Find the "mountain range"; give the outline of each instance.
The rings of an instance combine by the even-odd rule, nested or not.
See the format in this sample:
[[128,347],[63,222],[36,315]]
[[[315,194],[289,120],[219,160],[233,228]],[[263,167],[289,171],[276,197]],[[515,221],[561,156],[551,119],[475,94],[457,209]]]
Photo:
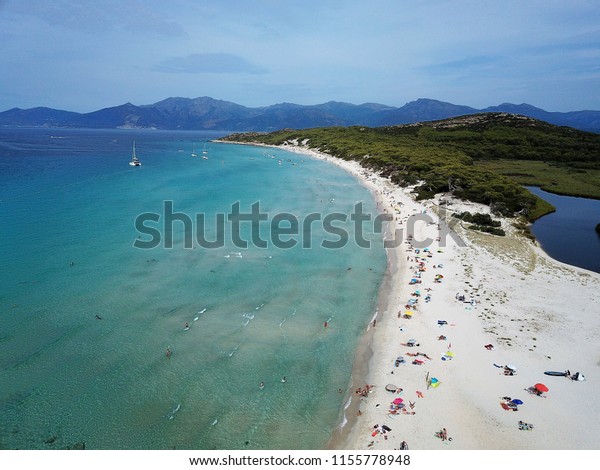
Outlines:
[[226,101],[205,97],[191,98],[171,97],[153,104],[137,106],[129,103],[88,113],[79,113],[42,107],[27,109],[14,108],[0,113],[0,126],[107,128],[147,128],[180,130],[271,131],[286,128],[302,129],[317,127],[348,126],[358,125],[376,127],[436,120],[485,112],[503,112],[522,115],[545,121],[552,124],[600,133],[600,111],[549,112],[528,104],[514,104],[506,103],[481,109],[423,98],[408,103],[401,107],[396,107],[373,103],[367,103],[358,105],[333,101],[316,105],[303,105],[284,103],[263,107],[252,108]]

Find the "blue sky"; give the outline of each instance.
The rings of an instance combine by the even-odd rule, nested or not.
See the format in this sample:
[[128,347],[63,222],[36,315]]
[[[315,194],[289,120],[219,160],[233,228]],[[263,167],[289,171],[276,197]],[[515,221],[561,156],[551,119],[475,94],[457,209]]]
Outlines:
[[370,101],[399,107],[418,98],[429,98],[481,108],[506,102],[531,104],[551,111],[600,110],[600,2],[596,0],[494,0],[332,0],[168,0],[0,0],[0,110],[41,106],[84,112],[131,102],[137,105],[154,103],[170,96],[193,97],[208,96],[253,107],[285,102],[315,104],[333,100],[360,104]]

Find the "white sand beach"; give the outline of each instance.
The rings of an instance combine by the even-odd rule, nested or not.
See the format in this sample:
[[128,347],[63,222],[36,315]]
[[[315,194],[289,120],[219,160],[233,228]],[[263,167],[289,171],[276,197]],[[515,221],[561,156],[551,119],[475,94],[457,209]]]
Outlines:
[[[387,180],[370,173],[356,162],[343,161],[308,149],[294,142],[282,148],[329,161],[352,173],[374,194],[382,211],[394,215],[394,227],[388,228],[388,239],[395,229],[406,228],[412,215],[425,213],[434,223],[416,222],[412,244],[405,238],[394,248],[388,248],[388,270],[380,294],[376,325],[370,324],[356,358],[352,387],[356,389],[369,385],[371,390],[363,396],[352,391],[352,405],[346,410],[348,423],[332,436],[331,448],[384,450],[400,449],[403,441],[410,450],[428,449],[497,450],[507,449],[554,450],[598,449],[599,412],[596,395],[600,382],[598,371],[600,363],[600,275],[560,263],[550,258],[533,242],[515,232],[510,220],[502,220],[508,236],[500,237],[467,230],[459,223],[453,228],[464,243],[457,243],[458,237],[446,236],[417,252],[417,242],[442,236],[445,220],[452,222],[450,216],[440,219],[439,199],[415,203],[408,189],[398,188]],[[485,206],[452,200],[447,212],[488,212]],[[545,375],[544,371],[567,371],[584,374],[585,381]],[[527,390],[540,382],[550,390],[539,396]],[[412,298],[417,301],[412,317],[405,318],[406,306]],[[448,439],[443,440],[435,434],[445,428]],[[399,409],[391,410],[393,400],[402,399]],[[516,369],[513,375],[505,375],[506,364]],[[419,275],[419,284],[409,285],[411,279]],[[386,391],[386,385],[394,385],[398,391]],[[416,346],[406,345],[413,338]]]
[[[355,384],[373,385],[366,398],[354,394],[361,415],[349,421],[351,428],[334,437],[335,445],[347,449],[399,449],[403,441],[412,449],[598,449],[599,417],[596,395],[600,381],[597,374],[600,358],[600,275],[554,261],[530,240],[517,234],[509,220],[503,220],[506,238],[466,230],[458,223],[454,228],[466,246],[459,246],[451,236],[432,244],[427,254],[421,249],[419,255],[406,239],[393,249],[388,249],[389,266],[385,291],[380,293],[379,313],[369,344],[372,353],[366,377],[354,377]],[[288,148],[331,161],[355,175],[369,188],[387,212],[396,216],[395,229],[406,228],[409,216],[426,212],[436,223],[429,225],[425,221],[415,223],[414,243],[439,236],[439,206],[434,202],[418,203],[404,190],[362,168],[358,163],[344,161],[298,147]],[[452,200],[447,212],[488,212],[485,206]],[[585,376],[584,382],[545,375],[548,370],[578,372]],[[417,289],[420,293],[416,310],[410,319],[404,318],[405,306]],[[515,411],[501,407],[504,396],[523,401]],[[544,383],[550,391],[538,396],[526,390],[538,383]],[[424,265],[420,284],[409,285],[421,261]],[[390,414],[390,406],[396,397],[402,399],[404,408]],[[515,375],[504,375],[504,369],[494,365],[516,367]],[[444,441],[435,434],[444,428],[450,439]],[[388,383],[403,389],[400,393],[386,391]],[[532,425],[532,429],[519,429],[519,421]],[[439,385],[432,387],[426,379],[437,378]],[[404,346],[411,339],[420,346]],[[465,295],[465,301],[456,300],[456,294]],[[396,366],[396,359],[401,356],[405,362]],[[412,364],[415,359],[424,360],[421,365]],[[379,432],[385,424],[391,431]],[[436,275],[442,275],[441,282],[435,282]]]

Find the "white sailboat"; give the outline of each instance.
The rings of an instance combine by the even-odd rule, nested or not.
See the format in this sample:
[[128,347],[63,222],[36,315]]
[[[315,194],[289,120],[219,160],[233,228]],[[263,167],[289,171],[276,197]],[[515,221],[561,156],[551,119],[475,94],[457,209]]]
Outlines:
[[208,159],[208,150],[206,149],[206,145],[204,145],[204,147],[202,151],[202,158],[204,159]]
[[130,166],[141,166],[141,163],[139,159],[138,159],[136,155],[135,140],[133,143],[132,158],[130,162],[129,161]]
[[195,152],[195,144],[193,144],[193,147],[191,155],[193,157],[197,157],[197,154]]

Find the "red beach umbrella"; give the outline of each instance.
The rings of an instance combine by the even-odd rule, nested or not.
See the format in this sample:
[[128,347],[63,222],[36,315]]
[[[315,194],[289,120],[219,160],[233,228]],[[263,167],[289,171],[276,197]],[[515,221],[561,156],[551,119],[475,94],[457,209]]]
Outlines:
[[393,404],[398,405],[402,403],[403,403],[403,399],[401,398],[395,398],[393,402]]
[[541,383],[538,383],[534,385],[535,389],[541,392],[548,392],[549,390],[547,386]]

